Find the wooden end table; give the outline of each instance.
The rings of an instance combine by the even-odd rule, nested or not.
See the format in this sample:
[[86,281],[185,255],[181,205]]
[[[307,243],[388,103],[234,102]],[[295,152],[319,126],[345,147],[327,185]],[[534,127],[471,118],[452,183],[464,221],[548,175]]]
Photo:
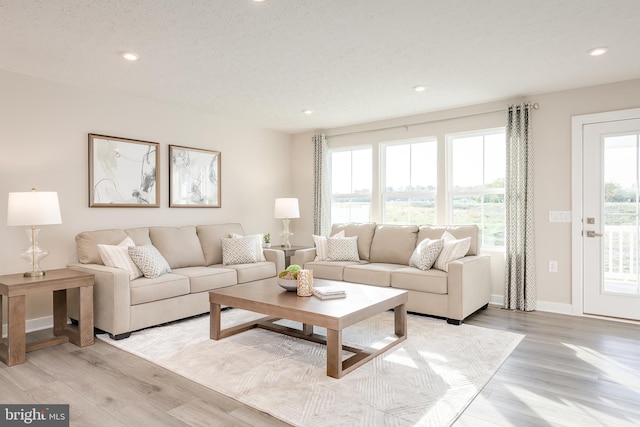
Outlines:
[[308,249],[313,247],[311,246],[292,246],[289,248],[287,248],[281,245],[277,245],[275,246],[271,246],[270,249],[280,250],[284,252],[285,258],[285,268],[289,267],[290,266],[290,262],[291,256],[295,255],[296,251],[302,249]]
[[[32,351],[66,342],[70,342],[80,347],[85,347],[94,343],[93,300],[93,293],[94,275],[65,268],[61,269],[47,270],[44,277],[25,277],[21,274],[4,275],[0,277],[0,319],[2,319],[2,297],[7,298],[7,320],[8,326],[7,343],[0,342],[0,358],[8,367],[26,362],[26,352]],[[53,292],[53,336],[36,342],[26,343],[25,311],[25,301],[27,295],[40,292]],[[79,288],[79,317],[77,326],[67,325],[67,289]]]

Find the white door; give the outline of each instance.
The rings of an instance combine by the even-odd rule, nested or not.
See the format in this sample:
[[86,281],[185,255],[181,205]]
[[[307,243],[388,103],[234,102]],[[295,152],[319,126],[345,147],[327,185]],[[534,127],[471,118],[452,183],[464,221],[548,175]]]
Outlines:
[[584,124],[583,129],[583,194],[582,221],[583,313],[627,319],[640,320],[640,118]]

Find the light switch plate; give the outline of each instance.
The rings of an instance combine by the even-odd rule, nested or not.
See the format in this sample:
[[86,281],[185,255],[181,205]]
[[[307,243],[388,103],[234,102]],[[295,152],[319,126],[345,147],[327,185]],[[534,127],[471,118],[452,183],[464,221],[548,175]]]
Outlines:
[[571,222],[571,211],[549,211],[549,222]]

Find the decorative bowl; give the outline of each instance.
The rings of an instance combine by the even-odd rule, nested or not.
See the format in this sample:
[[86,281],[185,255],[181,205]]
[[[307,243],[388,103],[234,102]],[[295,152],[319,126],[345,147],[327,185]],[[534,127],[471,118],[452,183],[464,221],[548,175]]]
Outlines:
[[290,292],[293,292],[297,291],[297,280],[289,280],[278,278],[277,281],[279,286]]

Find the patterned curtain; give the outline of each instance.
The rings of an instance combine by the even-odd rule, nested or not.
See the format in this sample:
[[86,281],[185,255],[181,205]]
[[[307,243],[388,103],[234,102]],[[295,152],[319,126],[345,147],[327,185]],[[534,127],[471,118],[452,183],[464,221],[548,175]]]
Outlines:
[[536,288],[534,242],[532,174],[532,147],[530,129],[530,104],[521,104],[509,107],[507,113],[506,140],[506,180],[505,193],[506,250],[504,308],[531,311],[536,309]]
[[329,191],[330,187],[327,160],[327,144],[325,134],[317,134],[312,137],[314,152],[314,233],[316,235],[327,235],[330,230],[330,202]]

